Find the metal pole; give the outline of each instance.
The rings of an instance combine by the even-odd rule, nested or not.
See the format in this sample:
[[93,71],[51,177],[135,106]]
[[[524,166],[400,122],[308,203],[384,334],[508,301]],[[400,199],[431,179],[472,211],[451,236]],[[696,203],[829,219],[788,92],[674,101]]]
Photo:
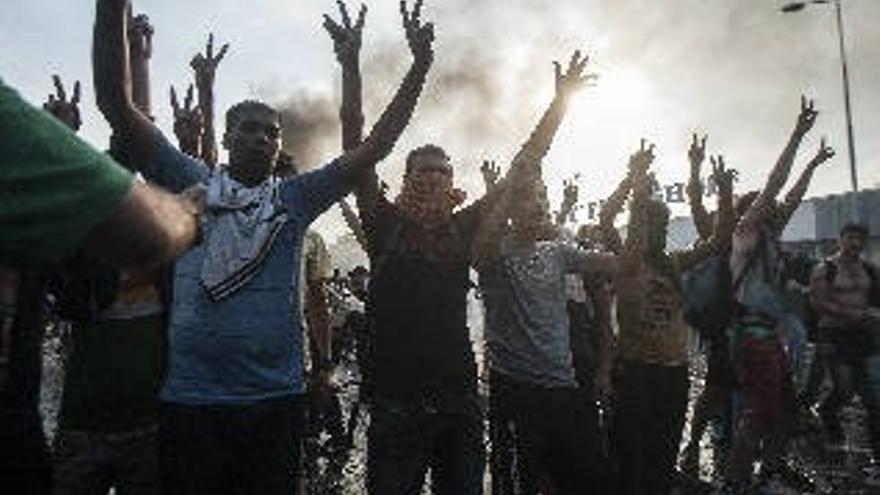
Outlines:
[[841,63],[841,67],[844,97],[850,168],[852,188],[854,195],[854,208],[853,215],[855,220],[860,220],[858,193],[859,192],[854,139],[848,65],[845,47],[845,35],[841,3],[841,0],[835,0],[836,16],[838,32]]

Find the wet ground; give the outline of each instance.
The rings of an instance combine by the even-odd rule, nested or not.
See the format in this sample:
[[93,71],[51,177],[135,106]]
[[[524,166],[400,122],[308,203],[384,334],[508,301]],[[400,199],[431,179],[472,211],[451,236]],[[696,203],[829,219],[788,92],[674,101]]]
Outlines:
[[[847,441],[841,448],[827,449],[820,430],[806,428],[795,442],[791,455],[791,463],[815,480],[817,489],[800,493],[855,495],[880,494],[880,489],[871,490],[860,482],[859,469],[870,461],[863,408],[856,401],[844,410],[843,415]],[[362,412],[354,437],[354,448],[346,453],[328,456],[308,455],[308,493],[326,495],[351,495],[365,493],[364,485],[366,469],[365,456],[366,449],[365,436],[367,421],[366,414]],[[63,378],[63,352],[59,333],[52,330],[47,338],[44,347],[44,382],[41,407],[47,432],[51,440],[54,434]],[[346,419],[356,399],[356,374],[341,370],[336,376]],[[701,442],[701,479],[710,482],[716,477],[708,433]],[[695,399],[702,387],[703,363],[699,356],[694,357],[692,367],[691,399]],[[678,493],[701,493],[696,490],[688,491],[683,490]],[[309,450],[313,454],[318,451],[313,444]],[[688,427],[685,426],[684,439],[688,439]],[[429,486],[424,493],[431,493]]]

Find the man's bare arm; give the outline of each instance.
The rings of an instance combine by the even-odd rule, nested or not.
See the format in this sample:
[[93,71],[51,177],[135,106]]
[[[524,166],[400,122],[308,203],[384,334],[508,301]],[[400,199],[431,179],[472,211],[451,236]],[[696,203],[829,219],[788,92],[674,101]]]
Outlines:
[[96,18],[93,36],[93,67],[97,105],[109,123],[115,135],[123,142],[126,149],[140,164],[151,161],[155,146],[153,140],[153,128],[150,119],[137,109],[132,100],[132,80],[129,59],[129,48],[127,28],[130,8],[130,0],[96,0]]
[[835,153],[833,149],[827,145],[825,139],[823,138],[817,153],[809,162],[797,181],[787,194],[784,201],[779,209],[776,221],[777,229],[781,232],[788,223],[791,217],[799,206],[810,185],[814,171],[821,165],[830,159],[834,157]]
[[703,203],[703,187],[700,178],[701,167],[705,160],[705,156],[707,136],[700,138],[694,132],[688,155],[690,166],[690,173],[687,191],[691,215],[699,237],[703,241],[708,241],[711,236],[713,231],[711,218]]
[[639,151],[631,158],[632,182],[632,198],[630,204],[630,214],[625,241],[620,256],[618,265],[621,273],[626,274],[633,273],[641,269],[648,245],[648,205],[653,189],[652,177],[648,173],[648,168],[654,159],[654,145],[646,146],[646,142],[642,139]]
[[632,155],[629,160],[627,174],[603,205],[599,215],[599,231],[602,243],[606,250],[619,255],[623,249],[623,243],[617,230],[614,225],[616,219],[623,210],[627,199],[633,187],[636,177],[647,173],[647,169],[653,160],[653,147],[645,148],[646,142],[642,139],[639,151]]
[[128,194],[110,217],[89,233],[82,246],[88,255],[106,259],[118,267],[149,267],[171,260],[188,248],[195,240],[197,229],[197,217],[199,206],[187,198],[173,196],[159,189],[135,180]]
[[421,19],[421,0],[417,0],[414,10],[409,13],[403,0],[400,5],[406,36],[414,59],[413,63],[393,99],[374,126],[368,137],[354,149],[345,153],[341,159],[342,164],[347,170],[347,177],[353,182],[359,179],[392,151],[394,145],[409,122],[423,87],[428,72],[433,62],[433,51],[434,31],[432,23],[423,23]]
[[[336,0],[341,20],[338,22],[328,15],[324,16],[324,26],[333,41],[334,52],[342,70],[342,100],[340,110],[340,118],[342,130],[342,147],[345,152],[351,151],[361,144],[363,137],[364,117],[362,105],[362,80],[360,64],[360,52],[362,45],[362,34],[368,8],[362,4],[356,21],[352,22],[346,4],[341,0]],[[371,219],[379,193],[379,179],[374,168],[364,172],[356,187],[356,203],[361,216],[366,215]],[[345,220],[363,248],[367,246],[362,222],[346,202],[342,200],[340,204]]]
[[614,338],[611,317],[612,296],[608,282],[603,277],[586,277],[587,292],[591,300],[597,325],[598,338],[597,353],[597,362],[595,384],[597,395],[600,401],[607,401],[612,393],[612,383],[611,376],[614,360]]
[[753,203],[738,224],[737,228],[748,229],[755,229],[773,219],[776,197],[782,189],[788,178],[798,149],[804,137],[814,125],[818,114],[814,107],[813,101],[802,97],[801,102],[801,110],[795,127],[789,140],[769,176],[766,184]]
[[730,245],[735,224],[735,215],[733,209],[733,184],[737,175],[737,170],[726,168],[723,157],[712,158],[713,172],[712,178],[718,187],[718,213],[712,235],[706,242],[700,243],[690,249],[673,253],[680,271],[686,271],[709,257],[720,253]]
[[211,168],[216,166],[218,158],[218,149],[215,128],[214,88],[217,68],[229,49],[229,43],[224,44],[215,56],[214,51],[214,45],[213,34],[209,34],[206,50],[204,54],[200,52],[194,56],[190,64],[195,74],[196,85],[198,90],[198,106],[201,118],[201,160]]
[[134,105],[148,118],[152,118],[152,112],[150,84],[150,60],[152,56],[154,29],[146,15],[142,14],[134,17],[129,17],[128,22],[129,50],[132,79],[132,96]]

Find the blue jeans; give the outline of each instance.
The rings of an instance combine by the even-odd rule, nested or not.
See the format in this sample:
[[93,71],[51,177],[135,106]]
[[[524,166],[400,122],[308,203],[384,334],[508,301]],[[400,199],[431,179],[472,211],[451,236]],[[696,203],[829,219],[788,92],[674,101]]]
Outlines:
[[485,465],[484,424],[477,396],[461,398],[456,407],[449,408],[417,401],[405,401],[375,398],[371,408],[371,421],[368,431],[368,468],[367,479],[368,493],[372,495],[421,495],[427,471],[431,470],[432,487],[434,495],[482,495]]
[[55,443],[55,495],[104,495],[113,487],[118,495],[155,495],[159,493],[159,479],[158,428],[154,427],[120,434],[96,435],[92,434],[60,431]]

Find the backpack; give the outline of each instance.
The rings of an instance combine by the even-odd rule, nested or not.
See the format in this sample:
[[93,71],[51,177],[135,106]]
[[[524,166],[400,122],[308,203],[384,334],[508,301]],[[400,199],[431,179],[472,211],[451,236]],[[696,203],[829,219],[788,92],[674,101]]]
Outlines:
[[716,336],[724,331],[728,324],[733,311],[733,287],[732,278],[729,262],[729,250],[706,259],[689,270],[683,277],[684,320],[703,337],[715,340],[711,337]]
[[699,337],[713,341],[724,334],[732,319],[736,308],[734,295],[746,275],[763,253],[762,243],[759,246],[748,260],[740,276],[734,282],[730,266],[730,252],[729,248],[718,254],[710,257],[689,270],[683,277],[682,290],[684,302],[684,320],[699,333]]

